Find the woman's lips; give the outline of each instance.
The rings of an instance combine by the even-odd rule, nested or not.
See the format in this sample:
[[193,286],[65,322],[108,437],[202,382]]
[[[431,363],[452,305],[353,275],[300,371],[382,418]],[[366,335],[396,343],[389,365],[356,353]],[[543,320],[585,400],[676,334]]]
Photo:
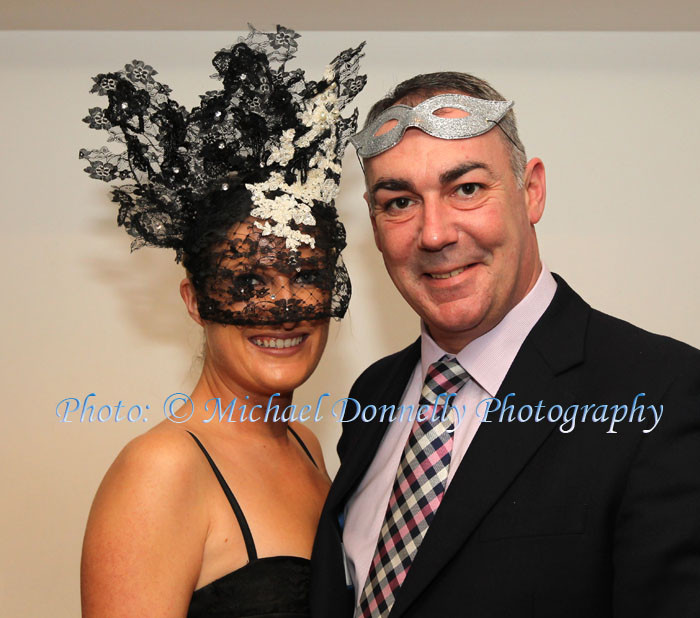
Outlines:
[[304,334],[297,335],[287,335],[283,336],[275,335],[256,335],[249,337],[249,341],[258,347],[270,349],[286,349],[298,346],[305,340],[308,335]]

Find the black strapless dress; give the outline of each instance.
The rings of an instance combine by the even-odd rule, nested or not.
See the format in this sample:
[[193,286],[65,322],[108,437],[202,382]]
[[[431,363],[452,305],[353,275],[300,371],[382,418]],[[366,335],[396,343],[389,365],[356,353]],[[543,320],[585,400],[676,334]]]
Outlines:
[[[194,591],[186,618],[310,618],[310,610],[308,597],[310,584],[310,561],[305,558],[290,556],[278,556],[258,558],[253,538],[243,512],[225,480],[207,451],[195,435],[189,432],[208,460],[231,506],[240,527],[245,543],[248,556],[248,564]],[[289,430],[315,465],[313,458],[301,439],[290,426]]]

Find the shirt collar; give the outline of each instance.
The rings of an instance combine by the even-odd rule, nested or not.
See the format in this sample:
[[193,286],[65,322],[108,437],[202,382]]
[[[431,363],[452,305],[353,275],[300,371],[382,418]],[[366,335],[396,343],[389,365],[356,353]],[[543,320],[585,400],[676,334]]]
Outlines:
[[541,272],[534,286],[528,293],[493,329],[471,342],[455,355],[446,353],[432,338],[421,320],[421,362],[422,380],[425,380],[429,366],[446,354],[456,358],[470,375],[491,397],[495,397],[507,373],[526,337],[548,307],[555,293],[557,285],[548,268],[543,263]]

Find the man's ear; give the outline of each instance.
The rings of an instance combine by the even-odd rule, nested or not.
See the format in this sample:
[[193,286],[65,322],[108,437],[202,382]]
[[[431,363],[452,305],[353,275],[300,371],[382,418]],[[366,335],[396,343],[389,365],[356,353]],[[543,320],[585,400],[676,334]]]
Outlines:
[[199,314],[195,290],[193,285],[189,278],[185,277],[180,284],[180,293],[190,316],[195,322],[201,326],[204,325],[203,321]]
[[539,158],[533,158],[527,164],[524,175],[524,188],[526,199],[526,204],[530,223],[534,225],[539,222],[543,214],[546,198],[546,180],[544,164]]
[[368,191],[363,194],[364,201],[367,203],[369,215],[372,226],[375,244],[379,251],[381,252],[382,250],[380,239],[378,233],[377,226],[372,203],[369,197]]

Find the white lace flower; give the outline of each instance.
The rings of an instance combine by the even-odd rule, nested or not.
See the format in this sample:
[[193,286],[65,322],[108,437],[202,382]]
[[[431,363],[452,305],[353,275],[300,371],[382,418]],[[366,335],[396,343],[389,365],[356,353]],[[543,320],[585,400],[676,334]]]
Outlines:
[[279,223],[288,223],[293,220],[296,224],[315,225],[315,220],[308,205],[303,203],[299,203],[293,196],[286,194],[285,195],[277,196],[273,199],[266,199],[260,202],[256,202],[256,207],[251,212],[251,216],[263,219],[269,219]]
[[284,131],[278,144],[271,146],[266,165],[277,163],[284,167],[292,160],[296,151],[309,146],[325,133],[329,134],[317,147],[307,166],[304,183],[298,177],[289,185],[281,172],[272,172],[264,182],[245,185],[251,194],[254,207],[250,215],[262,220],[254,223],[266,235],[273,235],[285,239],[287,247],[295,249],[302,243],[314,246],[313,238],[290,227],[292,222],[296,225],[316,225],[311,210],[315,202],[331,203],[338,193],[338,181],[332,175],[340,175],[341,167],[337,157],[338,134],[336,128],[342,106],[338,98],[337,75],[330,65],[324,74],[324,80],[332,82],[329,87],[304,103],[304,107],[297,115],[299,122],[309,130],[295,139],[295,130],[289,129]]
[[328,170],[340,174],[341,172],[341,165],[336,159],[336,151],[337,137],[332,135],[325,139],[319,147],[316,153],[309,162],[309,167],[314,168],[318,168],[324,171]]
[[333,202],[338,193],[339,187],[338,183],[331,179],[326,179],[321,186],[320,197],[320,201],[327,203]]
[[265,221],[264,224],[257,221],[253,224],[259,229],[261,229],[263,236],[272,235],[285,239],[285,245],[287,249],[293,250],[297,250],[300,244],[305,244],[313,248],[315,247],[315,239],[309,235],[305,234],[286,225],[278,223],[272,227],[269,221]]
[[327,65],[324,71],[323,80],[329,82],[334,82],[336,78],[336,73],[334,67],[335,66],[331,64]]
[[328,90],[318,95],[306,103],[305,108],[298,119],[306,126],[315,129],[323,128],[324,129],[329,127],[336,121],[341,112],[337,109],[337,97],[334,89],[329,88]]
[[266,163],[268,166],[276,162],[283,166],[287,165],[294,155],[294,147],[293,143],[295,134],[295,129],[288,129],[282,133],[279,144],[272,147],[270,155]]
[[[251,193],[255,208],[251,210],[251,216],[261,219],[265,223],[255,222],[255,226],[262,230],[263,235],[272,235],[285,239],[286,248],[295,249],[302,243],[314,247],[315,243],[312,237],[290,227],[289,223],[293,222],[297,225],[313,226],[317,223],[311,212],[312,200],[299,200],[293,195],[293,191],[299,191],[300,187],[305,186],[297,182],[291,187],[283,182],[281,174],[275,173],[265,182],[245,186]],[[271,199],[266,197],[266,191],[283,190],[283,194]]]

